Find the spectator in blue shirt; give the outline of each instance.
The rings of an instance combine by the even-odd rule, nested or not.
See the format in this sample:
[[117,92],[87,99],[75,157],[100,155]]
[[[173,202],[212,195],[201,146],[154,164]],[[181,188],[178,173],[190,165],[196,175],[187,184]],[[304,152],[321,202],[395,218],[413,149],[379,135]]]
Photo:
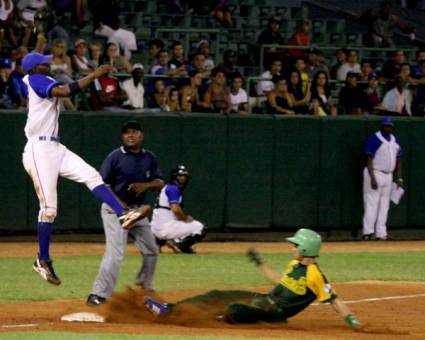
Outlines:
[[18,107],[27,107],[28,94],[28,90],[26,85],[24,84],[23,79],[25,73],[22,68],[21,61],[22,60],[18,60],[15,66],[15,70],[11,74],[9,78],[9,82],[10,94],[12,102]]
[[13,102],[10,94],[11,92],[9,79],[12,72],[12,64],[9,58],[5,58],[0,61],[0,108],[5,109],[13,109],[17,107]]

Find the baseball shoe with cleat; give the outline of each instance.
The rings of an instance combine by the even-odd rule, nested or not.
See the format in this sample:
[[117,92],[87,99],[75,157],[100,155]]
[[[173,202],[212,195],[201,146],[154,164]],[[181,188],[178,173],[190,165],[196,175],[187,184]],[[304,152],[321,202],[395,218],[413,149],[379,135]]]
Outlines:
[[362,236],[362,240],[367,241],[372,240],[373,236],[373,234],[366,234]]
[[147,205],[144,206],[135,208],[131,208],[125,211],[124,212],[119,218],[122,227],[127,230],[131,229],[134,225],[135,223],[144,218],[147,217],[151,210],[151,207]]
[[87,299],[86,305],[97,306],[106,303],[106,298],[98,296],[99,295],[94,294],[90,294]]
[[143,297],[145,307],[153,314],[157,316],[163,316],[169,313],[168,305],[165,303],[161,303],[148,296],[144,296],[144,299]]
[[37,259],[34,263],[32,269],[36,272],[45,280],[50,283],[54,285],[60,285],[61,281],[57,275],[54,270],[53,265],[51,260],[43,260]]

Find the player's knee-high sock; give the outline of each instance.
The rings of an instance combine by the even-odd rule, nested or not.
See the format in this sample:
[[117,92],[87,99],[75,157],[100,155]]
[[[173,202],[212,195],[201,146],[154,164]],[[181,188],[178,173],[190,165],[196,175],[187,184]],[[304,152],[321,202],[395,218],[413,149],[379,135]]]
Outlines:
[[124,211],[124,207],[118,200],[108,187],[104,184],[101,184],[93,189],[92,192],[95,196],[103,202],[109,205],[115,212],[118,216],[122,215]]
[[38,231],[39,253],[39,259],[42,260],[49,260],[50,258],[49,252],[51,235],[52,233],[52,229],[53,223],[49,222],[39,222],[38,225]]

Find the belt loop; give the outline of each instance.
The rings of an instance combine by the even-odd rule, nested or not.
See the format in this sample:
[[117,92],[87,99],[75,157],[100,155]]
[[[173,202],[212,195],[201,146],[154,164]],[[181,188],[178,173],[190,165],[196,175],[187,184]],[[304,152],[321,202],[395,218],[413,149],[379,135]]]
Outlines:
[[40,141],[52,141],[59,142],[60,138],[55,136],[49,136],[51,137],[43,136],[39,136],[38,139]]

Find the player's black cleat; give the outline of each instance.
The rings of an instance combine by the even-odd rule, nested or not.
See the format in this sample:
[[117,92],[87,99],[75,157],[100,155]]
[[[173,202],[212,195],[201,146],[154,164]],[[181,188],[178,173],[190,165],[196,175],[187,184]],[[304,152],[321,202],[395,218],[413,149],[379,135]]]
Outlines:
[[178,242],[175,242],[175,244],[182,253],[190,254],[194,254],[196,253],[192,248],[193,245],[197,242],[199,237],[202,237],[199,235],[191,235],[184,238],[184,239]]
[[365,241],[372,240],[373,234],[366,234],[362,236],[362,239]]
[[50,283],[54,285],[60,285],[61,281],[57,275],[54,270],[53,265],[51,260],[43,260],[37,259],[34,263],[32,269],[36,272],[45,280]]
[[196,254],[196,253],[192,247],[187,245],[181,244],[183,245],[179,245],[179,249],[182,253],[191,254]]
[[90,294],[87,299],[86,305],[97,306],[106,303],[106,298],[104,298],[94,294]]
[[162,247],[165,246],[167,241],[163,239],[158,239],[160,238],[155,237],[155,240],[158,246],[158,247]]

